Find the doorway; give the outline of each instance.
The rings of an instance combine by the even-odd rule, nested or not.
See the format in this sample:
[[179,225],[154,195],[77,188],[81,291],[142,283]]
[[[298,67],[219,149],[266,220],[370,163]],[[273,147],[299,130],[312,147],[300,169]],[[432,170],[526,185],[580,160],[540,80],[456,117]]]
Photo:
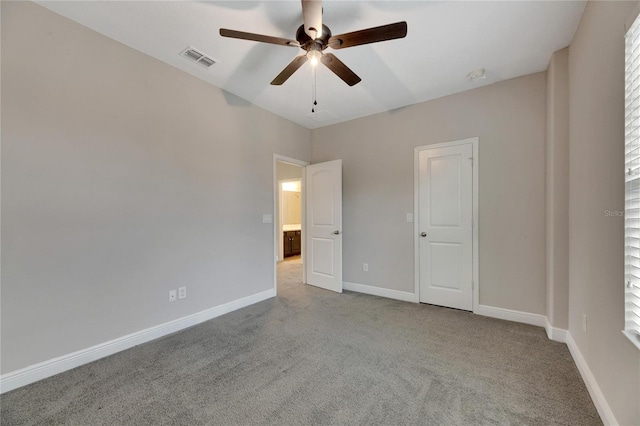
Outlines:
[[415,216],[416,290],[420,302],[471,311],[478,305],[478,163],[478,138],[463,140],[415,148]]
[[302,285],[305,281],[304,276],[303,218],[304,212],[304,167],[306,163],[277,155],[274,159],[275,200],[274,219],[274,237],[275,265],[275,284],[276,292],[286,286]]
[[301,178],[278,180],[278,205],[277,212],[278,228],[283,238],[279,239],[278,261],[290,261],[294,258],[301,258],[302,240],[302,182]]

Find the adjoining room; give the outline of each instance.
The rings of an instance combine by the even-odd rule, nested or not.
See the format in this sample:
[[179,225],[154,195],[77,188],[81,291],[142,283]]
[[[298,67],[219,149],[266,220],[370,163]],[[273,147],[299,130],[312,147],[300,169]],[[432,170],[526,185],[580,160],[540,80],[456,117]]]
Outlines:
[[492,424],[640,425],[640,2],[636,1],[252,1],[112,2],[0,1],[1,202],[0,207],[0,424],[442,424],[447,425]]

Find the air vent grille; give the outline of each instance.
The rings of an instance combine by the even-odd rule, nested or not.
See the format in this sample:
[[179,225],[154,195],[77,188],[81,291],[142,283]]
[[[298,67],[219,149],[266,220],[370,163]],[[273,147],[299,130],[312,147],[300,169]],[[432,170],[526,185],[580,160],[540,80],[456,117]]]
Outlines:
[[206,55],[200,51],[192,47],[188,47],[179,54],[193,62],[195,62],[207,69],[217,62],[214,59]]
[[200,63],[201,63],[207,67],[209,67],[216,63],[215,62],[214,60],[206,56],[204,56],[200,59]]

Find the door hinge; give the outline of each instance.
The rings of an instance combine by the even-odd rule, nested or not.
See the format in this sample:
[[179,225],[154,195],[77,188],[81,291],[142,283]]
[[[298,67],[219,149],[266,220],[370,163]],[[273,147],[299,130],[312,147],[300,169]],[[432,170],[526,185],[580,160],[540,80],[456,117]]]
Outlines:
[[471,165],[473,168],[474,163],[474,159],[473,157],[469,157],[469,160],[471,161]]

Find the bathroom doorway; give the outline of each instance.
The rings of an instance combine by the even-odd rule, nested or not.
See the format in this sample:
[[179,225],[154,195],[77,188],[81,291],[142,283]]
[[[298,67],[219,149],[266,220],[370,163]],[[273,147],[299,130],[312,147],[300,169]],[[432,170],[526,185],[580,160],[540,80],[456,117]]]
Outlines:
[[276,158],[275,165],[275,209],[274,222],[275,226],[276,280],[276,293],[304,283],[303,271],[304,245],[303,229],[304,217],[304,165]]
[[279,181],[279,213],[278,217],[279,225],[283,238],[279,240],[280,244],[278,256],[280,261],[288,260],[301,257],[302,245],[301,233],[302,225],[302,216],[301,179],[288,179]]

